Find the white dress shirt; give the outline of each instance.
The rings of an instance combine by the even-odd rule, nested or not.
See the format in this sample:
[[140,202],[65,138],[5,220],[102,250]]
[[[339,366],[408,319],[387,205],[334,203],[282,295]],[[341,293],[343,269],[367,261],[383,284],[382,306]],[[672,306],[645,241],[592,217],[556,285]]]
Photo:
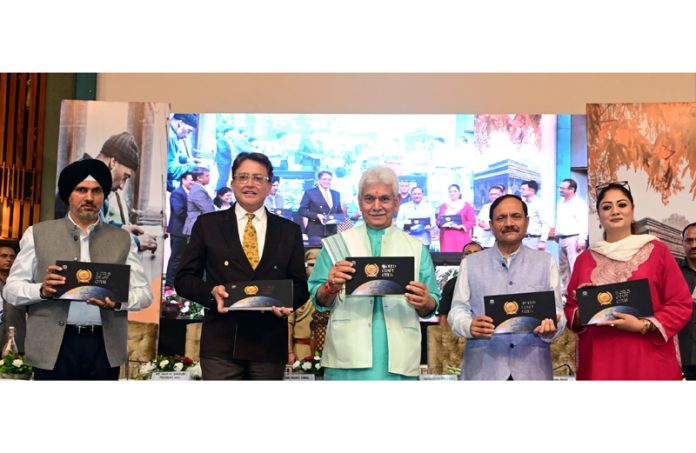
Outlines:
[[417,218],[430,218],[430,223],[433,228],[436,224],[435,219],[435,209],[429,203],[423,200],[417,204],[411,201],[404,204],[399,207],[397,218],[397,224],[400,229],[403,229],[405,220]]
[[331,193],[330,189],[326,189],[322,187],[319,187],[320,191],[322,192],[323,196],[327,203],[330,209],[333,207],[333,202]]
[[[495,237],[493,232],[489,227],[488,231],[483,228],[478,226],[478,221],[477,225],[474,230],[474,237],[481,246],[485,248],[489,248],[493,246],[495,242]],[[477,220],[481,220],[485,222],[490,225],[490,208],[493,202],[490,202],[483,205],[477,216]]]
[[568,236],[569,235],[578,234],[580,242],[584,242],[587,238],[588,232],[588,217],[589,213],[588,206],[579,196],[575,195],[569,200],[562,198],[558,201],[557,210],[557,218],[555,232],[556,235]]
[[530,201],[525,201],[527,205],[528,209],[529,225],[527,230],[527,234],[532,235],[540,235],[539,242],[547,242],[550,229],[550,223],[541,205],[542,203],[540,199],[535,194]]
[[[34,282],[37,266],[33,230],[31,226],[24,233],[20,242],[20,251],[11,269],[4,291],[7,302],[15,306],[24,306],[42,302],[40,294],[41,282]],[[148,307],[152,301],[152,293],[139,256],[136,244],[131,235],[129,253],[125,264],[130,266],[129,289],[128,301],[117,301],[122,303],[120,310],[136,311]],[[83,301],[71,301],[68,316],[67,323],[81,325],[101,325],[100,308],[94,305],[90,305]],[[89,243],[89,235],[100,220],[88,228],[87,234],[80,227],[80,261],[90,262]],[[68,219],[72,221],[69,214]]]

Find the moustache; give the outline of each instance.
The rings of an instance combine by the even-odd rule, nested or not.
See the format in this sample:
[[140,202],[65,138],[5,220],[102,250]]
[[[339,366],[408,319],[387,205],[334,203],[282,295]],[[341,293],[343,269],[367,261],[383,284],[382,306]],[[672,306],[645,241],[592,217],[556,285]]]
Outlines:
[[515,232],[519,232],[519,228],[518,228],[514,226],[508,226],[503,228],[502,233]]
[[369,215],[377,216],[380,215],[385,215],[386,213],[386,211],[384,210],[379,210],[377,211],[368,211]]

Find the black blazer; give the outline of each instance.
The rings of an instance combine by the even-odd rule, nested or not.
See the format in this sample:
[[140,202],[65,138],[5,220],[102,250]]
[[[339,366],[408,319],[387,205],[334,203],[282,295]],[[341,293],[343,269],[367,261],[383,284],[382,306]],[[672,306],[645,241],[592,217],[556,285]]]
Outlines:
[[306,190],[301,201],[299,211],[300,215],[308,218],[308,222],[305,233],[309,236],[318,236],[325,237],[337,233],[337,225],[324,225],[317,219],[317,214],[342,214],[342,212],[339,192],[331,189],[332,205],[330,209],[322,193],[318,187]]
[[174,282],[177,294],[201,304],[206,307],[200,343],[200,356],[204,358],[218,358],[286,363],[288,355],[287,343],[288,327],[287,319],[277,317],[271,312],[240,311],[223,314],[218,313],[216,304],[211,299],[211,290],[215,286],[236,281],[279,279],[293,279],[294,310],[300,308],[309,298],[304,261],[304,251],[301,232],[297,224],[267,212],[267,225],[264,250],[256,270],[252,269],[245,255],[239,239],[237,220],[234,206],[227,210],[204,214],[199,217],[192,230],[191,236]]

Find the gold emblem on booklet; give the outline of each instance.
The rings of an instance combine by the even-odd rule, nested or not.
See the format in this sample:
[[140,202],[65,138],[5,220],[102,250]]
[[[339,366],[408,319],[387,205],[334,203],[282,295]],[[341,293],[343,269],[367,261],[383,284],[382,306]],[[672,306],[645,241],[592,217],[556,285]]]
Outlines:
[[76,272],[76,278],[79,283],[88,283],[91,281],[92,277],[92,272],[88,269],[78,269]]
[[503,307],[504,311],[507,315],[513,315],[518,313],[519,309],[519,304],[515,301],[506,301]]
[[254,285],[249,285],[251,286],[247,286],[244,288],[244,292],[246,295],[253,296],[259,293],[259,287]]
[[372,264],[367,264],[364,269],[367,277],[375,277],[378,275],[380,267],[376,264],[370,263]]
[[608,305],[612,303],[613,297],[611,293],[611,292],[606,291],[604,292],[599,292],[597,295],[597,301],[598,301],[600,305]]

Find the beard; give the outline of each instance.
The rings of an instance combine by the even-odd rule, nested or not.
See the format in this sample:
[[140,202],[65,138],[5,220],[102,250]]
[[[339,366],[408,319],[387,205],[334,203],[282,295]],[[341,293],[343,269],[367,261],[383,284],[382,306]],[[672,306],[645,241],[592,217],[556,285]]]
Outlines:
[[[78,221],[86,223],[92,223],[96,222],[99,217],[99,210],[95,204],[84,204],[70,211]],[[91,207],[93,210],[87,210],[83,207]]]

